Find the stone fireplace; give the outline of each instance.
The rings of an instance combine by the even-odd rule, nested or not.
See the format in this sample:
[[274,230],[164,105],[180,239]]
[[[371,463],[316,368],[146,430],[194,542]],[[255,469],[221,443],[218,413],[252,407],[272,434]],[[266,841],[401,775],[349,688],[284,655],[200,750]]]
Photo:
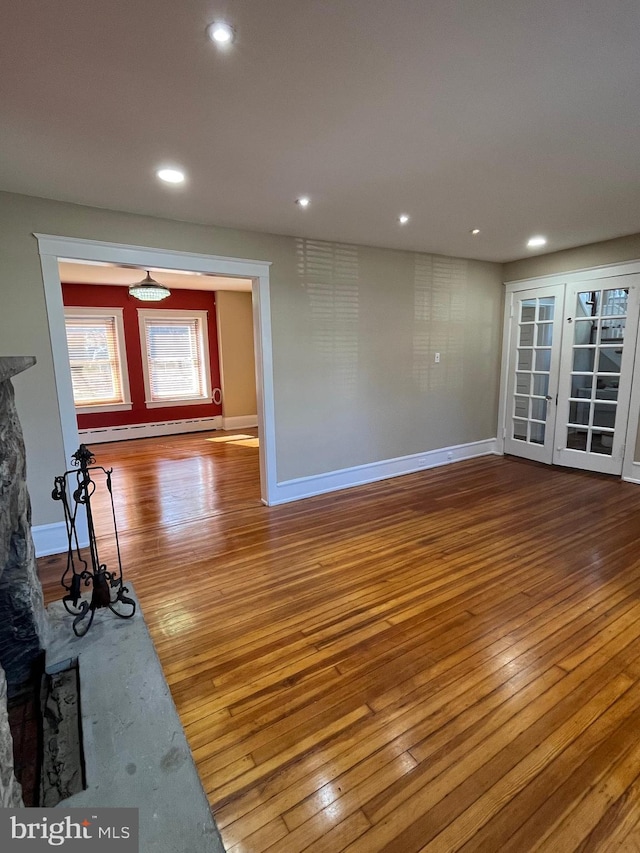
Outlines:
[[21,790],[13,772],[12,737],[8,720],[7,699],[19,694],[31,680],[33,672],[41,659],[47,636],[47,618],[43,602],[42,588],[37,573],[34,545],[31,535],[31,509],[26,483],[26,463],[24,442],[15,404],[12,377],[36,364],[33,356],[0,357],[0,806],[6,807],[22,805]]

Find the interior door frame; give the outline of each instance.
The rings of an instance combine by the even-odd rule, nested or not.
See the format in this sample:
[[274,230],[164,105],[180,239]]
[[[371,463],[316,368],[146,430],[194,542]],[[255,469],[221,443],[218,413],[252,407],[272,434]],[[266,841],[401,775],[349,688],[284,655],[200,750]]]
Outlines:
[[[598,280],[603,281],[608,278],[640,273],[640,258],[619,263],[602,265],[532,278],[505,281],[505,306],[503,324],[503,340],[497,436],[497,451],[504,455],[504,442],[508,420],[508,370],[511,342],[511,308],[513,294],[546,286],[559,284],[564,285]],[[631,394],[626,431],[622,470],[622,479],[640,484],[640,462],[634,462],[635,446],[640,426],[640,370],[636,369],[640,364],[640,335],[638,333],[634,357]]]
[[66,341],[62,292],[58,263],[61,259],[126,263],[144,268],[153,267],[217,274],[231,277],[250,278],[252,283],[258,419],[261,499],[267,506],[275,501],[277,482],[275,444],[275,425],[269,271],[271,261],[259,261],[100,241],[35,233],[41,263],[65,458],[67,466],[73,453],[77,450],[79,439]]

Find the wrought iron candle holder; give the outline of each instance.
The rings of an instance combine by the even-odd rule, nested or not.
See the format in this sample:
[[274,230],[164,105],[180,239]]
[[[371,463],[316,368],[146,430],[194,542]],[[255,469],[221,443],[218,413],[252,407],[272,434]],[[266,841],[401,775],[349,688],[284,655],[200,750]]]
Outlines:
[[[132,618],[136,609],[136,601],[124,594],[130,592],[124,584],[111,480],[112,470],[95,464],[95,457],[86,445],[82,444],[72,457],[73,468],[62,475],[55,477],[52,498],[63,503],[68,542],[66,567],[61,578],[61,584],[66,591],[62,601],[66,609],[74,617],[73,628],[75,635],[82,638],[91,627],[96,609],[107,608],[121,618]],[[108,571],[107,565],[100,560],[91,500],[97,488],[96,477],[103,478],[109,496],[118,567]],[[78,541],[78,512],[81,506],[85,508],[88,529],[90,566],[84,557]],[[91,588],[91,597],[82,597],[83,587]]]

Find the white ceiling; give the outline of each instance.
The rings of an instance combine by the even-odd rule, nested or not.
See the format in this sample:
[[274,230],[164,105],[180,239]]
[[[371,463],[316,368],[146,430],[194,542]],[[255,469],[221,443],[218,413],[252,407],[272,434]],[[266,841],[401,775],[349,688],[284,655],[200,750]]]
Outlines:
[[[85,263],[74,261],[59,261],[60,281],[67,283],[94,284],[128,286],[142,281],[147,271],[135,267],[106,263]],[[252,283],[250,279],[234,278],[200,273],[168,271],[150,267],[151,278],[171,289],[251,291]]]
[[[545,252],[640,231],[640,4],[635,0],[201,0],[0,0],[3,36],[0,57],[0,189],[194,222],[503,261],[526,256],[525,239],[540,232],[550,238]],[[221,16],[234,25],[238,36],[232,48],[222,52],[206,39],[205,26]],[[155,167],[174,163],[187,169],[189,182],[175,189],[156,182]],[[293,200],[304,192],[313,198],[308,210],[298,209]],[[412,216],[409,225],[399,227],[396,216],[405,211]]]

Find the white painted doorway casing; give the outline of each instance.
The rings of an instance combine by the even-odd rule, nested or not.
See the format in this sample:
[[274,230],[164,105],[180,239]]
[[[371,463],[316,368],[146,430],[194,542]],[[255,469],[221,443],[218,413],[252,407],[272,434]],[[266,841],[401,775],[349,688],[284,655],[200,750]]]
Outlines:
[[145,269],[152,267],[189,271],[252,279],[252,293],[258,413],[261,501],[269,506],[273,502],[276,486],[275,431],[269,273],[270,262],[225,257],[43,234],[34,234],[37,240],[41,263],[63,440],[63,446],[67,468],[72,454],[77,450],[79,440],[65,332],[64,311],[58,261],[64,259],[130,264]]

